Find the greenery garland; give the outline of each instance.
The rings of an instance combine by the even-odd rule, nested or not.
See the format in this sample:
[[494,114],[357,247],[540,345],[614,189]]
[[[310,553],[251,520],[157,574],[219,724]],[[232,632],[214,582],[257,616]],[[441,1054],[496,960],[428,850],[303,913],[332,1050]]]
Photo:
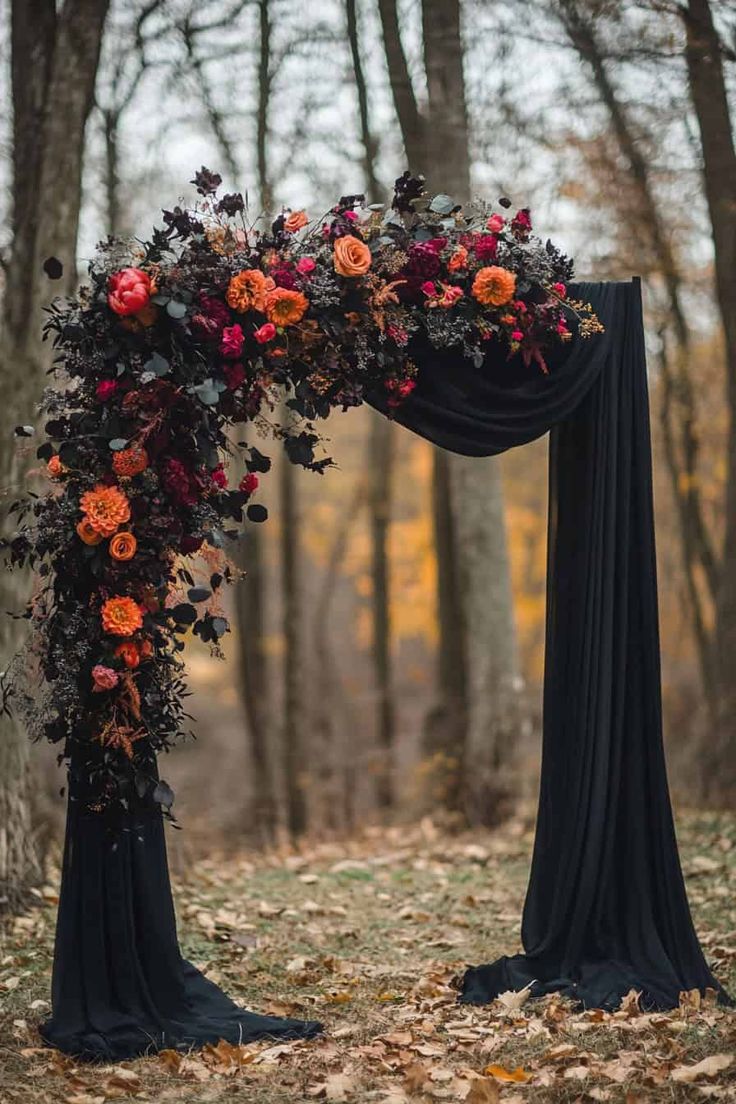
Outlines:
[[[481,367],[489,347],[498,346],[546,371],[545,350],[569,339],[572,315],[582,337],[601,328],[590,307],[566,297],[573,264],[550,243],[534,238],[527,208],[510,217],[480,205],[463,209],[446,196],[426,197],[421,178],[400,177],[391,207],[364,206],[364,196],[344,196],[326,216],[311,223],[302,210],[284,211],[266,233],[251,223],[241,194],[217,195],[221,177],[203,168],[192,181],[201,197],[193,207],[163,211],[164,226],[143,244],[109,240],[100,246],[77,300],[52,303],[45,329],[55,348],[54,369],[62,386],[47,389],[41,403],[46,439],[37,450],[52,485],[42,497],[29,493],[9,508],[19,527],[3,544],[11,567],[32,566],[39,580],[26,614],[33,626],[28,645],[3,676],[2,710],[9,711],[13,697],[33,736],[49,738],[82,765],[92,808],[129,808],[135,798],[151,798],[167,812],[174,795],[157,778],[151,754],[168,748],[186,733],[182,652],[190,632],[217,651],[229,624],[218,601],[220,586],[236,575],[225,552],[241,521],[261,523],[268,513],[253,499],[271,461],[253,442],[267,436],[282,443],[289,461],[320,473],[332,463],[321,451],[315,423],[335,409],[359,405],[370,390],[384,389],[393,408],[410,396],[418,375],[411,351],[420,334],[436,348],[454,348]],[[246,426],[250,439],[239,442],[247,473],[231,487],[227,469],[235,426]],[[277,420],[284,396],[290,413],[287,426]],[[31,435],[32,427],[17,427],[19,437]]]

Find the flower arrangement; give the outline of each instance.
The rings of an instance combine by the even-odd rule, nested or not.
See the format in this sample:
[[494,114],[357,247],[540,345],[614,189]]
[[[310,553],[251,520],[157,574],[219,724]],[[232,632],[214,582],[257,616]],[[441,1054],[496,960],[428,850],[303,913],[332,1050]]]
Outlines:
[[[546,350],[572,338],[571,323],[583,338],[601,328],[589,305],[568,298],[573,264],[553,246],[534,237],[528,209],[509,216],[480,206],[462,209],[446,196],[426,197],[421,179],[401,176],[390,208],[364,205],[363,196],[343,196],[325,217],[312,222],[303,210],[284,211],[267,231],[250,224],[241,194],[217,195],[221,178],[203,168],[193,179],[200,197],[194,207],[163,211],[164,226],[141,246],[109,241],[101,246],[77,300],[51,304],[46,328],[65,387],[44,394],[45,440],[37,450],[51,484],[47,493],[14,502],[18,530],[3,542],[12,565],[35,567],[40,582],[28,611],[34,631],[29,645],[47,691],[24,692],[22,681],[33,664],[19,658],[4,678],[2,708],[15,696],[32,733],[64,744],[64,754],[88,747],[94,767],[93,807],[125,806],[147,794],[167,809],[172,795],[145,763],[184,734],[182,655],[186,633],[194,633],[216,651],[229,626],[218,605],[217,590],[235,574],[225,552],[241,521],[265,521],[266,509],[252,499],[271,462],[251,440],[239,442],[247,474],[232,487],[228,471],[234,425],[282,443],[289,461],[321,473],[330,464],[313,424],[336,408],[347,409],[378,388],[387,392],[389,408],[406,401],[416,384],[415,347],[418,337],[482,364],[492,348],[547,371]],[[283,399],[289,409],[288,426],[277,421]]]

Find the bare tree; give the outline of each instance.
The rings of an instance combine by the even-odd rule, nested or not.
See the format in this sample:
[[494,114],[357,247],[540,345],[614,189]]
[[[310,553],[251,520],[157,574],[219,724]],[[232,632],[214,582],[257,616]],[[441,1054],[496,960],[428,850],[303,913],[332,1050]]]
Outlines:
[[[440,630],[438,663],[439,701],[428,722],[427,747],[447,781],[444,803],[475,823],[492,822],[504,814],[512,773],[508,763],[514,743],[509,737],[517,725],[519,673],[512,605],[501,479],[497,459],[468,459],[436,450],[434,455],[433,508],[438,570],[438,615]],[[388,72],[407,155],[412,169],[426,173],[432,186],[467,200],[471,194],[469,141],[459,0],[422,0],[423,48],[428,100],[424,113],[416,100],[402,44],[396,4],[383,0],[379,3]]]
[[[52,0],[14,0],[12,5],[11,76],[13,106],[12,212],[12,241],[4,263],[5,285],[2,315],[2,362],[0,366],[0,397],[6,425],[28,421],[42,383],[48,355],[40,343],[43,305],[53,289],[43,271],[46,258],[55,257],[63,266],[63,275],[56,286],[59,292],[73,292],[76,284],[75,254],[81,197],[81,182],[85,129],[92,103],[103,30],[107,12],[107,0],[67,0],[61,7]],[[19,725],[3,720],[5,730],[0,745],[0,899],[13,904],[36,873],[36,858],[31,835],[27,738]],[[19,644],[18,622],[12,622],[5,612],[22,605],[26,582],[0,574],[0,667],[4,666]],[[22,468],[7,433],[0,435],[0,483],[5,504],[22,479]]]
[[686,60],[690,91],[701,138],[703,180],[713,234],[716,296],[724,333],[726,356],[726,396],[730,412],[726,465],[727,469],[723,552],[716,589],[716,621],[714,648],[718,701],[718,725],[710,762],[709,783],[712,792],[726,794],[736,786],[736,680],[732,671],[736,654],[736,149],[723,63],[724,48],[716,29],[709,0],[689,0],[683,14],[686,31]]

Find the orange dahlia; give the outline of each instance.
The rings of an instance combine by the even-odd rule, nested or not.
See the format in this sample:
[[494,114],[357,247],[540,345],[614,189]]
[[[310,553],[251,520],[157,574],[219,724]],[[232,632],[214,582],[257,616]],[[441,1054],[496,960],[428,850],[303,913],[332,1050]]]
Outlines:
[[229,306],[235,310],[244,313],[250,310],[264,311],[266,294],[274,287],[274,280],[257,269],[246,269],[231,278],[226,296]]
[[485,306],[502,306],[511,300],[515,294],[516,284],[516,275],[508,270],[498,266],[483,267],[477,272],[472,287],[472,293],[476,300]]
[[103,539],[102,535],[94,528],[88,518],[84,517],[76,527],[76,531],[81,540],[86,544],[91,546],[99,544]]
[[92,528],[103,537],[112,535],[117,529],[119,525],[129,521],[131,515],[129,501],[126,495],[117,487],[98,484],[93,490],[85,493],[80,500],[80,506]]
[[447,266],[449,272],[454,273],[466,269],[468,262],[468,251],[464,246],[458,245],[449,260]]
[[281,287],[277,287],[267,293],[265,305],[265,312],[269,320],[276,325],[282,327],[298,323],[303,317],[309,306],[309,300],[299,291]]
[[113,454],[113,468],[116,474],[121,477],[133,477],[143,472],[148,466],[149,461],[145,448],[139,445],[134,445],[129,448],[118,451]]
[[50,478],[59,478],[64,472],[66,470],[58,455],[53,455],[47,463],[47,473]]
[[130,636],[142,627],[143,619],[141,610],[137,602],[129,597],[114,597],[107,600],[102,607],[101,615],[103,628],[109,634],[121,636]]
[[132,559],[135,554],[137,547],[137,542],[135,536],[129,532],[119,532],[111,538],[109,546],[109,553],[112,558],[119,562],[124,562]]

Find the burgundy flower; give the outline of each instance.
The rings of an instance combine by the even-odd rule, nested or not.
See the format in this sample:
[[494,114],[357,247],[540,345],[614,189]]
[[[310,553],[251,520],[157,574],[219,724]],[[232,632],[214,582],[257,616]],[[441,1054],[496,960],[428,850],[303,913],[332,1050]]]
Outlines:
[[491,234],[483,234],[474,239],[473,245],[473,251],[478,260],[484,263],[495,260],[497,253],[497,239],[495,235]]
[[430,280],[438,275],[441,266],[439,251],[434,248],[433,243],[416,243],[411,246],[408,252],[408,261],[403,272],[411,278],[422,281]]
[[283,265],[272,270],[271,275],[276,285],[290,290],[295,288],[296,284],[296,279],[294,271],[290,267]]
[[204,293],[200,293],[198,300],[199,307],[191,319],[191,327],[196,336],[204,340],[214,340],[219,338],[230,319],[229,311],[223,302]]
[[246,377],[245,367],[237,361],[236,363],[227,363],[222,366],[223,373],[229,390],[234,391],[241,386]]
[[163,486],[172,499],[179,505],[192,506],[196,504],[199,498],[196,480],[181,461],[172,457],[165,461],[162,479]]
[[97,401],[102,402],[106,402],[114,396],[118,390],[118,382],[114,380],[109,380],[105,379],[98,382],[95,393]]
[[519,210],[513,218],[511,224],[512,232],[518,237],[524,238],[528,235],[532,228],[530,209],[525,208]]
[[244,493],[250,495],[256,491],[259,485],[259,476],[254,472],[249,472],[244,475],[239,484],[239,490]]
[[203,538],[190,535],[184,535],[181,539],[179,546],[180,550],[183,554],[191,554],[199,550],[203,543]]
[[225,356],[230,358],[237,359],[241,354],[245,339],[243,331],[240,325],[236,323],[232,326],[227,326],[223,329],[220,347],[220,352]]

